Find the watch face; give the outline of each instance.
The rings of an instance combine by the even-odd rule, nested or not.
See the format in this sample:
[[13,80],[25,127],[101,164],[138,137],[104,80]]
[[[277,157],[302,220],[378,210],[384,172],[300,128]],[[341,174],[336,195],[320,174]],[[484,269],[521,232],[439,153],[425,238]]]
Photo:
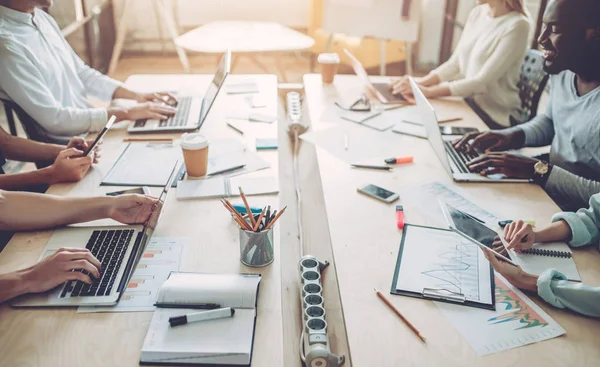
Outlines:
[[538,161],[534,166],[535,173],[539,174],[540,175],[544,175],[548,172],[549,168],[548,167],[548,163],[547,163],[543,161]]

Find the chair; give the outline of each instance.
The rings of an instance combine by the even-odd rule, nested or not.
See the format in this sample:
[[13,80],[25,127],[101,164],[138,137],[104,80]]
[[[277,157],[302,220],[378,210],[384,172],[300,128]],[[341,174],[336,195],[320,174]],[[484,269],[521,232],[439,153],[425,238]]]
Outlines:
[[521,67],[520,81],[518,82],[519,94],[521,101],[521,107],[511,113],[510,120],[512,126],[524,123],[530,120],[536,116],[540,98],[548,81],[549,76],[543,69],[543,57],[541,52],[537,50],[529,50]]
[[[67,137],[54,135],[50,133],[41,126],[20,107],[12,101],[0,99],[4,105],[7,115],[12,113],[14,111],[19,119],[24,130],[28,138],[35,141],[63,145],[67,145],[71,138]],[[48,166],[54,162],[36,162],[36,166],[39,168],[43,168]],[[9,119],[13,119],[12,115]]]

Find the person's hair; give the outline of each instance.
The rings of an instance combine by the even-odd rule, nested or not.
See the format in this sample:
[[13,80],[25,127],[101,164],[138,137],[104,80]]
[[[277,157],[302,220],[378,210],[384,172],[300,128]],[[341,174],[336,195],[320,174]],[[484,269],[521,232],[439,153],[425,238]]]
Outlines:
[[508,8],[512,10],[520,13],[529,18],[531,16],[530,15],[527,9],[524,5],[524,1],[522,0],[504,0],[504,1]]

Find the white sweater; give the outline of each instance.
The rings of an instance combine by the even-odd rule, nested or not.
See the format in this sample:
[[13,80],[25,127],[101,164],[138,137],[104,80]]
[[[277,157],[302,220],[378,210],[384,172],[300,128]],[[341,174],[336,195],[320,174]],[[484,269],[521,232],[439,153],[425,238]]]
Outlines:
[[504,126],[510,126],[509,118],[511,111],[521,106],[517,85],[520,73],[520,68],[527,51],[529,40],[530,24],[527,17],[517,12],[511,12],[500,17],[492,18],[489,14],[489,5],[478,5],[471,11],[461,37],[455,50],[450,59],[432,72],[439,77],[443,84],[448,86],[453,96],[472,97],[477,104],[497,123]]

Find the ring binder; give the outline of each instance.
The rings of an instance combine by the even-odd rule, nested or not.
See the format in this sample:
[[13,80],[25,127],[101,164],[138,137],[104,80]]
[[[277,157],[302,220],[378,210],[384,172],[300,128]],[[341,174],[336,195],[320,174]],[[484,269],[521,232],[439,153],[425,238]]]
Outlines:
[[566,258],[572,258],[573,254],[567,251],[552,250],[537,248],[531,248],[529,249],[525,249],[521,251],[524,254],[534,255],[545,256],[553,257]]

